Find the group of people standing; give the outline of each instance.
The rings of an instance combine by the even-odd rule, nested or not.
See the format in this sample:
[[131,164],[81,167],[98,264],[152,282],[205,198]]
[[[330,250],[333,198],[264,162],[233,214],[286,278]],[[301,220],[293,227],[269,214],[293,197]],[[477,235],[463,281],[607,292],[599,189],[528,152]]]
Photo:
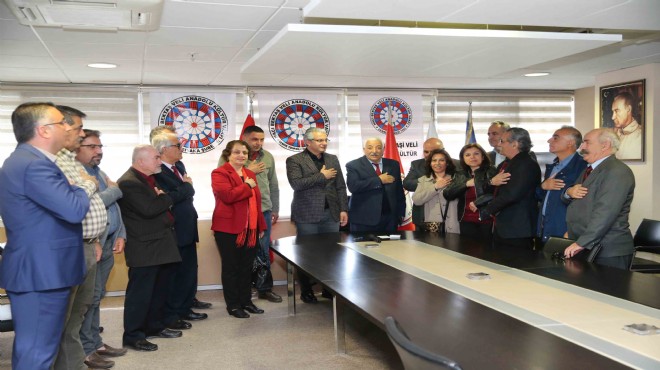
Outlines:
[[[12,365],[15,369],[46,369],[111,368],[115,363],[108,358],[125,355],[126,349],[107,346],[100,337],[99,306],[113,262],[113,254],[125,252],[129,275],[125,301],[123,346],[143,351],[157,351],[157,345],[146,340],[151,337],[177,338],[195,322],[208,317],[191,309],[209,308],[211,304],[197,300],[197,213],[193,204],[195,189],[183,163],[180,139],[170,127],[159,127],[150,132],[151,145],[138,145],[133,152],[131,167],[114,183],[99,167],[103,154],[99,131],[83,129],[84,113],[73,108],[45,103],[24,103],[12,113],[12,125],[19,144],[0,170],[0,211],[9,238],[0,269],[0,284],[10,295],[16,331]],[[337,156],[326,152],[329,140],[324,129],[310,128],[304,133],[305,150],[286,159],[286,176],[293,190],[291,217],[299,236],[335,232],[349,224],[351,232],[395,232],[406,209],[404,189],[413,192],[413,223],[422,231],[465,234],[498,245],[533,249],[535,238],[543,242],[550,236],[566,236],[576,241],[564,251],[567,258],[598,245],[602,248],[594,262],[626,269],[631,260],[633,248],[628,219],[635,183],[631,170],[614,156],[620,144],[617,135],[609,129],[595,129],[583,136],[575,127],[559,128],[548,141],[555,160],[547,166],[543,179],[527,130],[496,121],[488,129],[489,144],[495,149],[488,153],[478,144],[468,144],[461,149],[458,161],[451,158],[437,137],[424,142],[424,158],[414,161],[404,180],[398,162],[383,157],[383,141],[377,137],[364,140],[362,157],[346,163],[346,182]],[[228,142],[211,177],[215,203],[212,226],[222,262],[222,285],[228,314],[240,319],[265,312],[252,302],[252,268],[256,256],[269,265],[270,232],[279,215],[279,191],[273,155],[263,149],[264,131],[255,125],[246,129],[240,139]],[[301,298],[305,303],[317,302],[311,279],[299,271]],[[258,288],[258,298],[281,303],[283,299],[272,291],[272,282]]]

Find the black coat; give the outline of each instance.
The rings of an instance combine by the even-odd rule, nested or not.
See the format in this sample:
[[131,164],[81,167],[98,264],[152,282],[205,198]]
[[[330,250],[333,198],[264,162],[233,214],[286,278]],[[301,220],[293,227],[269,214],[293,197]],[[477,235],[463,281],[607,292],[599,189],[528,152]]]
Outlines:
[[[195,191],[192,184],[183,181],[169,168],[165,164],[161,164],[162,172],[155,175],[158,186],[172,198],[173,204],[172,210],[175,220],[174,225],[178,246],[186,246],[194,243],[199,242],[197,221],[198,215],[193,203],[193,198]],[[180,160],[175,165],[180,174],[186,174],[186,170],[184,165]]]
[[[453,178],[451,183],[443,192],[444,197],[449,201],[459,198],[458,209],[459,221],[463,220],[466,202],[465,196],[467,189],[466,182],[473,177],[472,176],[463,171],[457,171]],[[497,174],[496,168],[492,166],[485,169],[480,168],[475,171],[474,177],[476,194],[477,198],[483,195],[492,193],[494,187],[490,185],[490,178]]]

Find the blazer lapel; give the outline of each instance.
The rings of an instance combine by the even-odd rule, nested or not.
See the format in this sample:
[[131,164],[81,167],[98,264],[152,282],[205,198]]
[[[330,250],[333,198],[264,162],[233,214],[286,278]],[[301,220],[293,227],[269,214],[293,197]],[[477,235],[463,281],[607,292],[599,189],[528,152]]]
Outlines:
[[308,154],[304,152],[301,153],[303,162],[308,168],[308,169],[314,173],[319,171],[316,166],[314,162]]

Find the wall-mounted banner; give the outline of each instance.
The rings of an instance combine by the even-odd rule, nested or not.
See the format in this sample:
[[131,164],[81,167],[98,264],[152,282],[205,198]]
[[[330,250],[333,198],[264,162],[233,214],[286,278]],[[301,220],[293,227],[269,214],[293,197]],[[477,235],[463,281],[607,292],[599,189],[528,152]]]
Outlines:
[[329,94],[315,94],[299,93],[277,94],[265,94],[257,93],[259,121],[268,125],[263,129],[268,131],[275,142],[281,147],[291,151],[298,152],[305,149],[304,134],[306,130],[312,127],[320,128],[325,130],[330,140],[329,147],[336,148],[337,143],[333,144],[337,136],[338,108],[338,97],[337,93]]
[[235,115],[236,95],[232,93],[185,93],[150,92],[151,127],[163,125],[171,126],[175,129],[183,148],[184,153],[195,154],[201,154],[210,152],[221,145],[225,140],[228,133],[233,133],[235,123],[232,122],[231,127],[229,122],[234,120]]
[[370,137],[378,137],[385,141],[385,124],[392,122],[401,160],[404,170],[408,169],[411,161],[422,157],[422,145],[424,137],[422,115],[422,94],[390,94],[385,92],[381,94],[365,93],[359,93],[359,107],[361,127],[361,135],[363,140]]

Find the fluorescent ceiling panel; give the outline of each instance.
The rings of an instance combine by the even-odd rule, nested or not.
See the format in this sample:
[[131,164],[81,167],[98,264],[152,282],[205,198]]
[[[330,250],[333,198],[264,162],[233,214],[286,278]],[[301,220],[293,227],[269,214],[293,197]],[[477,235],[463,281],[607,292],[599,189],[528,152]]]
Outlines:
[[621,41],[621,35],[581,34],[510,31],[404,28],[290,24],[280,32],[263,48],[242,67],[241,73],[269,73],[322,75],[404,77],[488,77],[575,54]]

